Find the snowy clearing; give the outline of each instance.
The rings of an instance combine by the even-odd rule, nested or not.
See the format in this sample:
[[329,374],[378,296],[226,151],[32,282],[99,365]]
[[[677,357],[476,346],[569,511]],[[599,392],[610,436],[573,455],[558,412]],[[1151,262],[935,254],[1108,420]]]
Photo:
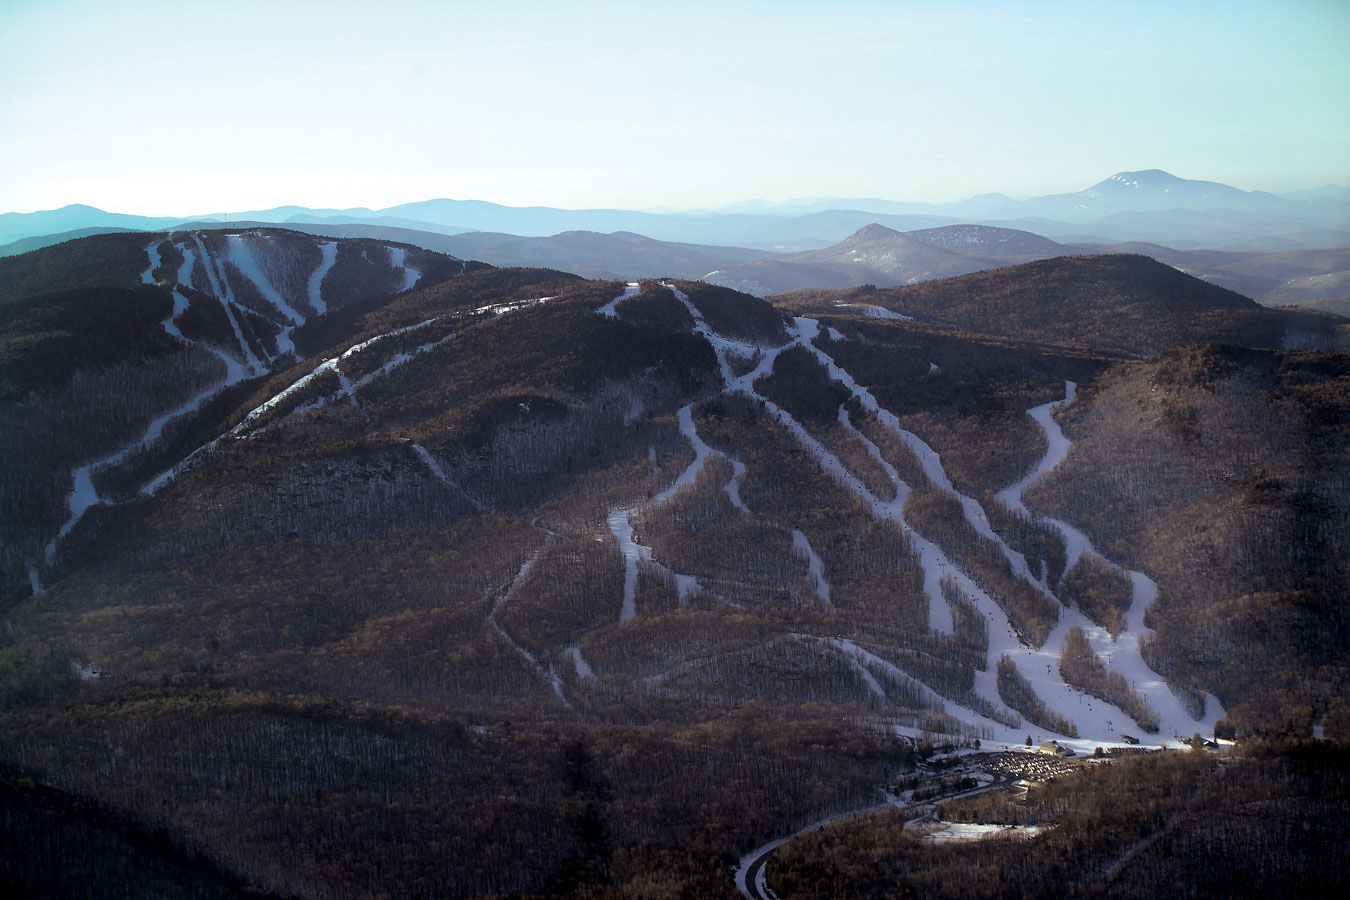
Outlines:
[[391,268],[402,270],[403,280],[398,292],[405,292],[414,288],[421,278],[420,270],[406,264],[407,249],[400,247],[388,247]]
[[337,244],[333,241],[325,241],[318,245],[321,252],[321,261],[311,275],[308,284],[308,296],[311,308],[320,316],[325,315],[327,311],[327,305],[322,296],[322,282],[335,263],[337,252]]
[[615,318],[617,315],[617,306],[624,301],[636,295],[640,292],[640,284],[637,282],[628,282],[621,293],[615,298],[598,309],[597,312],[602,315],[609,318]]
[[1031,838],[1054,829],[1054,825],[1010,825],[957,823],[941,821],[918,823],[911,829],[917,837],[926,842],[939,844],[967,842],[987,839],[993,837],[1010,837]]

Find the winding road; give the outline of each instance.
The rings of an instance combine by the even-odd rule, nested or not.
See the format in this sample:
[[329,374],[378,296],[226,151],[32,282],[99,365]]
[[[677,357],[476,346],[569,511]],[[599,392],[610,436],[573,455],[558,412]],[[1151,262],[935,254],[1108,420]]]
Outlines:
[[778,848],[800,836],[816,831],[824,826],[888,808],[894,808],[916,813],[906,816],[906,824],[929,817],[938,802],[968,797],[998,789],[1005,789],[1013,782],[1010,776],[999,772],[992,783],[976,788],[931,798],[918,803],[902,804],[890,797],[884,802],[853,811],[837,814],[812,824],[792,834],[758,847],[742,858],[735,874],[736,886],[741,893],[752,900],[780,900],[766,884],[765,866],[769,858]]

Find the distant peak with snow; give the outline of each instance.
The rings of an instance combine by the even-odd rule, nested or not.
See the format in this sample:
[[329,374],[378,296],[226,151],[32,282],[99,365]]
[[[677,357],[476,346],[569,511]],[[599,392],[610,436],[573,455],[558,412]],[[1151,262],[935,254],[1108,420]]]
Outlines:
[[902,233],[895,230],[879,224],[873,223],[861,227],[847,238],[843,243],[858,243],[900,237]]

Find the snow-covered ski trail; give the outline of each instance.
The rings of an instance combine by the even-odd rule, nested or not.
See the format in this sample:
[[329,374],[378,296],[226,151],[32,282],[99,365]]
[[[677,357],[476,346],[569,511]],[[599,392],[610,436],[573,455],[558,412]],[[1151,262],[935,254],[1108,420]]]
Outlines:
[[731,503],[737,510],[748,514],[750,511],[743,501],[740,492],[740,485],[744,478],[747,470],[745,464],[733,457],[728,456],[727,458],[733,468],[733,475],[723,487],[728,496]]
[[824,575],[823,562],[813,549],[807,537],[802,531],[794,529],[792,533],[793,539],[793,545],[806,559],[808,563],[808,572],[813,582],[816,596],[827,608],[833,608],[830,596],[830,587]]
[[564,654],[572,660],[577,677],[581,679],[589,679],[595,677],[593,670],[589,664],[585,659],[579,646],[574,645],[565,649]]
[[[131,454],[158,441],[169,422],[193,412],[222,391],[266,370],[267,365],[256,355],[244,334],[236,311],[237,303],[222,259],[208,252],[200,234],[193,234],[190,242],[173,243],[184,258],[170,287],[173,308],[160,327],[185,346],[196,347],[214,355],[225,366],[225,377],[150,422],[143,433],[112,453],[72,470],[72,489],[67,498],[68,518],[45,548],[43,558],[47,567],[53,563],[58,546],[90,508],[110,501],[100,496],[93,482],[93,473],[126,460]],[[182,289],[194,290],[194,273],[199,262],[207,280],[206,291],[220,302],[233,332],[242,360],[210,344],[185,337],[176,320],[191,306]],[[396,357],[354,384],[337,362],[361,351],[377,341],[432,324],[438,317],[382,334],[347,349],[339,358],[326,362],[248,414],[244,421],[251,421],[311,380],[321,370],[331,370],[337,376],[342,392],[369,422],[357,399],[356,390],[375,377],[454,337],[450,334]],[[307,321],[281,294],[263,272],[242,234],[226,235],[229,261],[291,324],[282,328],[277,338],[279,353],[295,352],[290,332]],[[308,301],[321,316],[327,310],[321,294],[321,283],[336,259],[337,242],[320,242],[321,261],[308,282]],[[201,447],[141,486],[139,494],[152,495],[184,470],[190,461],[218,445],[219,438]],[[139,276],[142,284],[158,284],[153,273],[163,266],[160,239],[146,247],[148,268]],[[397,265],[404,269],[405,280],[415,284],[421,272],[404,264],[401,256]],[[30,567],[30,583],[40,584],[42,578],[36,564]],[[239,426],[227,433],[239,434]]]
[[413,442],[410,446],[436,478],[458,493],[478,511],[484,511],[485,507],[481,502],[467,492],[458,481],[449,476],[436,458],[420,444]]
[[388,250],[391,267],[402,272],[403,280],[398,292],[405,292],[414,288],[421,278],[421,270],[406,264],[407,248],[390,246]]
[[[625,567],[623,598],[619,622],[627,622],[636,617],[636,593],[640,561],[650,563],[658,567],[674,581],[680,606],[684,606],[692,593],[701,587],[696,577],[674,572],[653,559],[651,549],[635,540],[631,520],[640,507],[626,507],[612,510],[607,516],[607,526],[619,545]],[[677,417],[681,432],[690,443],[696,457],[671,484],[650,501],[648,507],[663,504],[679,493],[694,485],[708,458],[716,453],[698,435],[693,419],[693,403],[679,409]]]
[[598,309],[597,312],[602,315],[609,318],[613,318],[617,316],[617,306],[624,301],[636,295],[640,292],[640,284],[637,282],[628,282],[621,293],[616,297]]
[[153,275],[154,271],[162,265],[161,256],[159,252],[159,242],[154,242],[147,249],[149,265],[146,271],[142,273],[141,280],[144,285],[152,285],[157,284]]
[[194,235],[194,241],[204,270],[206,274],[211,294],[221,303],[231,327],[243,358],[243,363],[252,375],[262,372],[264,367],[244,335],[235,310],[236,302],[220,261],[209,256],[200,235]]
[[290,305],[262,270],[242,234],[229,234],[227,238],[230,261],[243,276],[253,283],[258,292],[289,321],[290,325],[282,327],[275,338],[278,354],[296,353],[291,334],[296,327],[306,324],[306,317]]
[[307,287],[309,302],[315,313],[321,316],[327,314],[327,304],[322,295],[322,282],[335,263],[337,252],[337,243],[333,241],[325,241],[318,245],[321,252],[321,260],[319,264],[311,274]]
[[[162,436],[163,430],[169,422],[196,411],[204,403],[220,391],[242,380],[250,374],[232,357],[212,346],[187,339],[175,322],[190,304],[176,283],[170,288],[174,305],[169,317],[160,323],[163,330],[187,346],[197,346],[215,355],[226,368],[226,377],[221,381],[211,384],[178,406],[153,419],[139,436],[111,453],[72,470],[72,489],[67,498],[68,517],[44,550],[44,561],[49,567],[54,561],[58,547],[89,509],[108,501],[99,494],[93,482],[93,475],[96,471],[118,464],[135,452],[153,445]],[[163,264],[159,248],[162,241],[155,241],[146,248],[149,266],[141,276],[142,284],[157,284],[152,273]],[[190,250],[184,247],[177,247],[184,252],[185,261],[177,275],[191,274],[194,260]],[[41,577],[34,566],[30,572],[30,582]]]
[[[912,528],[903,516],[903,503],[910,490],[873,444],[868,447],[896,486],[896,500],[887,502],[878,498],[826,447],[786,411],[754,389],[755,380],[770,373],[779,354],[790,347],[803,346],[824,365],[832,380],[844,387],[877,420],[903,440],[915,454],[927,478],[936,487],[957,497],[966,519],[977,532],[995,543],[1018,575],[1050,597],[1055,595],[1029,569],[1024,556],[1013,550],[991,528],[980,503],[956,490],[946,475],[938,455],[925,441],[901,427],[897,419],[814,343],[820,328],[815,320],[800,317],[793,320],[793,340],[781,347],[756,347],[716,335],[686,295],[670,286],[695,320],[695,331],[707,337],[717,356],[727,392],[741,392],[761,402],[766,410],[813,455],[822,469],[869,507],[875,518],[894,522],[919,550],[925,591],[930,601],[930,628],[949,635],[954,629],[952,612],[941,587],[945,579],[972,603],[986,620],[989,644],[984,668],[975,672],[974,694],[1015,720],[1021,717],[1002,702],[997,689],[996,663],[1005,654],[1048,706],[1075,723],[1081,737],[1064,742],[1086,751],[1099,744],[1121,744],[1120,734],[1140,730],[1124,712],[1065,683],[1058,669],[1059,649],[1068,630],[1074,623],[1087,630],[1095,626],[1073,610],[1063,609],[1055,628],[1039,650],[1023,644],[1003,609],[965,572],[951,563],[942,549]],[[948,699],[942,706],[949,715],[978,729],[988,739],[1015,745],[1029,730],[1044,734],[1049,730],[1033,726],[1010,727]],[[733,376],[728,354],[763,355],[754,370],[740,377]],[[1186,716],[1187,727],[1168,734],[1165,727],[1153,741],[1193,732],[1195,723]],[[1170,714],[1177,705],[1174,696],[1167,712],[1154,706],[1163,722],[1172,722]]]
[[860,384],[831,357],[815,344],[819,325],[813,320],[798,317],[795,321],[803,336],[803,345],[829,372],[831,378],[849,391],[855,399],[885,427],[902,440],[917,458],[927,479],[933,486],[957,499],[961,506],[964,518],[977,533],[995,544],[1013,568],[1014,572],[1042,593],[1049,595],[1047,588],[1031,570],[1023,554],[1010,547],[991,527],[984,509],[977,500],[955,489],[945,471],[938,453],[917,435],[904,428],[893,414],[880,405],[870,390]]
[[516,593],[528,578],[535,565],[552,543],[556,534],[545,527],[546,536],[543,542],[524,562],[507,589],[498,595],[487,616],[488,623],[552,690],[559,701],[571,709],[572,704],[565,691],[562,678],[551,665],[546,666],[512,637],[500,623],[497,617],[500,610]]
[[1085,633],[1093,650],[1110,671],[1118,672],[1127,679],[1141,698],[1159,715],[1160,733],[1184,738],[1196,732],[1207,734],[1224,714],[1221,704],[1211,695],[1205,694],[1206,713],[1201,720],[1193,717],[1162,678],[1147,665],[1140,651],[1141,642],[1153,633],[1144,623],[1148,608],[1157,599],[1157,584],[1144,573],[1125,568],[1103,555],[1082,532],[1062,520],[1030,510],[1023,501],[1023,493],[1035,481],[1058,466],[1067,457],[1071,444],[1054,418],[1054,412],[1075,400],[1076,384],[1066,380],[1064,398],[1035,407],[1027,412],[1040,427],[1047,441],[1046,453],[1027,476],[997,494],[996,499],[1007,507],[1053,527],[1063,536],[1066,546],[1066,572],[1085,555],[1131,582],[1131,602],[1126,614],[1126,628],[1113,639],[1108,631],[1092,622],[1077,609],[1060,619],[1079,625]]

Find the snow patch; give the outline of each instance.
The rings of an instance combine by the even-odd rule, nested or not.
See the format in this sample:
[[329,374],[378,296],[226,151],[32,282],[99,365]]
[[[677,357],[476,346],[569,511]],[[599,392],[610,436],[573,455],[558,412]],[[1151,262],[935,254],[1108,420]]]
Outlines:
[[802,531],[793,529],[793,546],[804,555],[808,563],[808,571],[813,581],[816,596],[828,607],[832,607],[830,595],[830,587],[824,576],[824,568],[823,563],[812,547],[807,537]]
[[335,263],[337,252],[337,243],[333,241],[326,241],[319,244],[321,252],[321,261],[311,275],[308,284],[308,295],[310,305],[319,316],[325,315],[327,311],[327,305],[322,296],[322,282]]
[[390,246],[388,250],[391,267],[402,271],[403,279],[399,292],[405,292],[415,287],[421,277],[420,269],[407,265],[406,260],[407,252],[406,248]]
[[598,309],[598,313],[608,318],[615,318],[617,315],[617,306],[624,301],[636,295],[640,292],[640,284],[637,282],[628,282],[621,293],[615,298]]

